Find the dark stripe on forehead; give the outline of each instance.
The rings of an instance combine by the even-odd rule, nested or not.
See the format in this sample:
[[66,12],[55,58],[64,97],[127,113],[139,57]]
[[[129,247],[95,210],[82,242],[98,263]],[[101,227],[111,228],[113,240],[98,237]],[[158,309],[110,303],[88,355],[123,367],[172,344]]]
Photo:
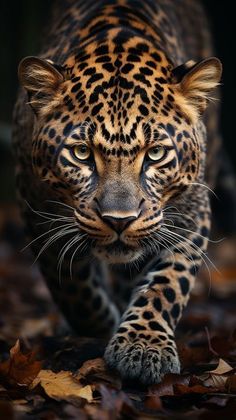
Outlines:
[[147,121],[142,123],[142,127],[144,138],[147,145],[151,140],[152,138],[153,129],[152,131],[152,125],[155,124],[155,120],[152,118]]
[[93,139],[97,129],[97,125],[94,123],[89,119],[86,120],[73,127],[73,130],[70,136],[72,139],[79,140],[85,140],[83,141],[89,140],[92,144],[93,140]]

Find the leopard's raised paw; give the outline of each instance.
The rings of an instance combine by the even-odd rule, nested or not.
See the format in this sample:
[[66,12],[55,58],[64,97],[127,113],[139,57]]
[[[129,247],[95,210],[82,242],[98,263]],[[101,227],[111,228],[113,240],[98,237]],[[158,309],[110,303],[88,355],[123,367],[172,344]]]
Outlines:
[[155,346],[151,344],[140,342],[133,343],[124,337],[114,336],[108,345],[104,356],[107,364],[110,368],[118,370],[123,379],[136,380],[146,385],[157,383],[159,383],[164,375],[168,373],[180,373],[180,364],[175,344],[173,341],[173,346]]

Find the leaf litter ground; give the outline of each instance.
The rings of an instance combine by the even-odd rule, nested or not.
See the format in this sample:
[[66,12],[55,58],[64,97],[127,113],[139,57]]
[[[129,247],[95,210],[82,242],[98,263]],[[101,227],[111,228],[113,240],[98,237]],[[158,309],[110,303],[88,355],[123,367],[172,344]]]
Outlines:
[[166,375],[161,383],[145,388],[136,384],[122,382],[117,373],[107,370],[102,357],[106,343],[102,340],[76,336],[66,333],[66,325],[59,312],[53,303],[36,266],[32,266],[32,259],[30,252],[20,253],[24,240],[21,226],[15,207],[7,207],[0,210],[0,420],[40,419],[45,420],[68,419],[90,419],[94,420],[127,419],[188,419],[215,420],[225,418],[232,420],[236,418],[236,273],[234,244],[229,242],[221,243],[214,251],[213,258],[221,267],[221,275],[211,269],[210,277],[206,270],[201,272],[189,305],[177,330],[177,340],[182,366],[181,375]]

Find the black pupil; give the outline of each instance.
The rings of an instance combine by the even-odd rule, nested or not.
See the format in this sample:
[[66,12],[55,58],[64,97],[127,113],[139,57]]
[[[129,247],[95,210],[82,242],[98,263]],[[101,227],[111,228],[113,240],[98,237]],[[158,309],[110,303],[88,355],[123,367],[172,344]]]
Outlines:
[[155,148],[153,149],[152,150],[153,155],[154,154],[158,154],[159,152],[159,148]]
[[87,150],[87,147],[85,146],[80,146],[80,151],[82,154],[86,154]]

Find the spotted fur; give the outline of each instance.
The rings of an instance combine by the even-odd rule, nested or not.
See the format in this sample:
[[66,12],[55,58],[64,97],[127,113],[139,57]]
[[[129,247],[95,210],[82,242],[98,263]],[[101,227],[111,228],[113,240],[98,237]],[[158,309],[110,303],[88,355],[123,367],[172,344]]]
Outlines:
[[[165,373],[181,371],[174,337],[174,331],[188,300],[198,270],[205,256],[210,225],[210,213],[208,190],[205,186],[206,173],[210,184],[214,185],[216,172],[210,164],[219,148],[217,124],[209,125],[209,118],[203,123],[203,114],[213,90],[219,83],[221,75],[221,65],[218,59],[211,57],[211,43],[204,14],[199,3],[188,0],[118,0],[59,1],[40,57],[28,57],[19,64],[19,78],[23,88],[15,108],[14,119],[14,138],[17,167],[17,183],[25,218],[33,248],[52,294],[71,325],[79,334],[107,336],[110,340],[105,353],[105,360],[109,366],[118,370],[123,377],[136,379],[146,384],[158,382]],[[206,157],[206,127],[208,127],[208,153]],[[216,107],[210,112],[216,118]]]

